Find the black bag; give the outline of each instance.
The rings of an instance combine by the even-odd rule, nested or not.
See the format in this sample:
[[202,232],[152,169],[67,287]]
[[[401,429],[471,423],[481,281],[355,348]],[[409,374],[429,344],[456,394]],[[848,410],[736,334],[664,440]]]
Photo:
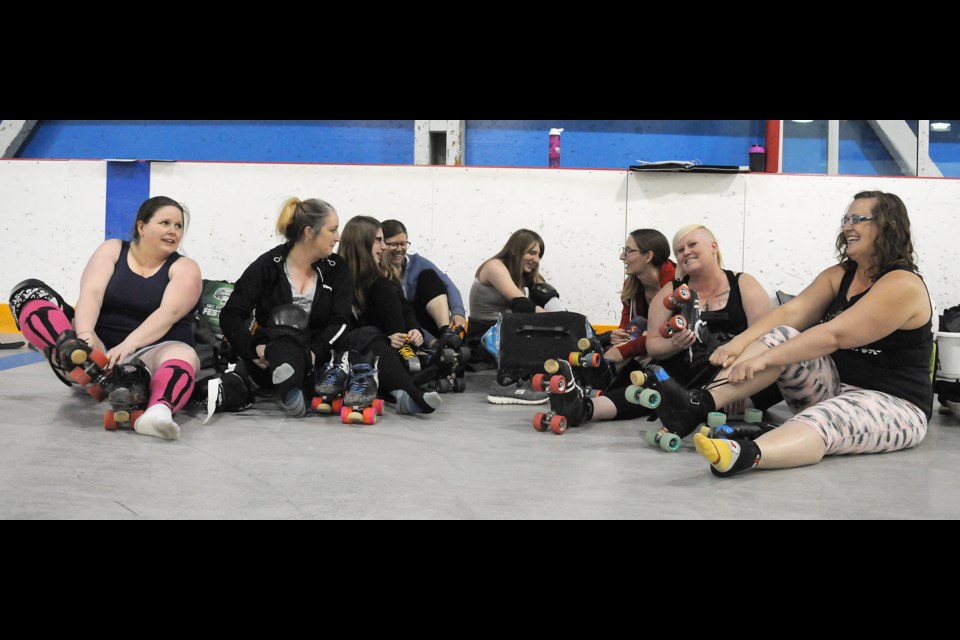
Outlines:
[[231,347],[222,332],[219,322],[220,313],[233,291],[234,284],[230,282],[204,279],[202,291],[195,316],[194,333],[195,349],[201,361],[201,369],[212,369],[219,373],[224,372],[230,362],[234,360]]
[[[499,323],[499,356],[497,378],[498,384],[507,385],[521,379],[529,379],[535,374],[544,372],[544,362],[549,359],[568,359],[571,353],[580,351],[578,343],[581,338],[590,338],[594,350],[602,353],[599,342],[585,316],[576,312],[563,311],[559,312],[502,314]],[[593,368],[574,367],[574,372],[578,384],[602,390],[613,380],[613,371],[601,356],[599,367]]]
[[939,319],[939,331],[953,333],[960,333],[960,305],[958,305],[944,310]]

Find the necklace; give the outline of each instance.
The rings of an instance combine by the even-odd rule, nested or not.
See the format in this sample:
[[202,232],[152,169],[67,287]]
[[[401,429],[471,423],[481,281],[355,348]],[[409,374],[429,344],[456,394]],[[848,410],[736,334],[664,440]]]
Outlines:
[[728,287],[727,289],[706,299],[705,298],[703,309],[705,311],[710,311],[709,299],[716,299],[719,303],[719,299],[730,292],[730,290]]

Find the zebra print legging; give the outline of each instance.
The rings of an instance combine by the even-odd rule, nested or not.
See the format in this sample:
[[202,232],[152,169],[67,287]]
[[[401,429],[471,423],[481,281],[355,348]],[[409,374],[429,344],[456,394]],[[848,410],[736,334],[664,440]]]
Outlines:
[[[883,392],[842,384],[833,360],[826,355],[816,359],[787,366],[777,382],[786,403],[795,416],[791,419],[808,424],[820,434],[826,445],[825,455],[838,454],[890,452],[918,445],[926,435],[927,427],[926,416],[918,407],[907,401]],[[761,342],[771,348],[799,335],[799,331],[791,327],[780,326],[761,337]]]

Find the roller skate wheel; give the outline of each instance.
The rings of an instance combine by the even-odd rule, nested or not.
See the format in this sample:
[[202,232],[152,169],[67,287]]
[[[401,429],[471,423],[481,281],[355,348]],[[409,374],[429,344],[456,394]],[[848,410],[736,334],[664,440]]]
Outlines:
[[684,330],[688,325],[687,321],[685,317],[681,315],[675,315],[668,321],[668,325],[672,332],[679,332]]
[[712,437],[713,430],[705,424],[701,424],[698,431],[703,436],[708,438]]
[[556,434],[559,435],[563,434],[567,428],[567,419],[563,416],[556,415],[551,418],[549,426],[551,431]]
[[587,362],[589,363],[588,367],[595,368],[599,367],[601,358],[599,353],[594,353],[588,358]]
[[106,368],[109,363],[109,358],[101,351],[97,349],[93,349],[89,355],[89,358],[98,365],[101,369]]
[[378,416],[383,415],[384,403],[383,399],[378,398],[373,401],[372,406]]
[[75,349],[70,355],[70,359],[73,364],[77,365],[81,365],[85,363],[87,359],[87,352],[82,349]]
[[125,410],[122,410],[113,412],[113,417],[116,423],[125,423],[129,422],[131,417],[129,412]]
[[556,374],[559,370],[560,366],[558,362],[554,359],[549,360],[545,361],[544,366],[545,371],[549,374]]
[[78,367],[73,369],[68,373],[68,377],[79,385],[84,386],[90,383],[91,379],[89,375],[82,369]]
[[550,391],[553,393],[564,393],[567,386],[567,382],[563,375],[553,375],[550,380]]
[[665,322],[660,326],[659,331],[660,336],[665,339],[669,339],[672,335],[672,331],[669,325],[669,322]]
[[449,380],[445,378],[442,378],[437,381],[437,388],[438,392],[442,393],[446,393],[451,391],[451,385]]
[[646,374],[642,371],[638,370],[631,373],[630,375],[630,379],[633,384],[637,386],[644,386],[647,378]]
[[464,392],[466,389],[466,384],[464,379],[458,378],[455,382],[455,389],[454,387],[455,392],[460,393]]
[[532,382],[532,386],[533,390],[538,392],[542,392],[546,390],[544,382],[545,376],[544,374],[539,374],[539,373],[533,376]]
[[659,435],[659,429],[648,429],[645,434],[645,439],[648,445],[655,447],[660,446],[658,445]]
[[763,416],[763,412],[760,410],[755,408],[745,409],[744,416],[744,421],[748,423],[754,424],[758,424],[762,422]]
[[131,412],[130,423],[130,429],[134,428],[137,421],[143,414],[145,410],[135,410]]
[[109,412],[105,412],[103,422],[105,430],[117,430],[118,426],[112,411],[107,411]]
[[362,420],[363,424],[371,425],[376,424],[378,419],[378,415],[376,409],[372,406],[364,409],[362,413]]
[[345,424],[351,424],[351,415],[353,412],[352,407],[342,406],[340,412],[341,422]]
[[727,417],[725,413],[721,412],[709,412],[706,425],[711,428],[715,428],[720,426],[726,423]]
[[315,411],[318,411],[322,403],[322,398],[318,397],[315,397],[311,399],[310,407]]
[[537,412],[533,417],[533,426],[536,431],[542,432],[546,430],[547,426],[544,420],[548,414],[541,412]]
[[343,407],[343,398],[336,398],[330,403],[331,409],[333,413],[339,413]]
[[590,339],[586,338],[582,338],[578,340],[577,346],[581,351],[585,351],[591,347]]
[[680,448],[681,442],[681,438],[676,434],[669,432],[661,432],[659,439],[659,444],[661,449],[668,452],[675,452]]
[[568,358],[568,362],[573,366],[581,366],[580,363],[581,352],[570,352]]
[[639,400],[639,404],[647,408],[654,409],[658,407],[661,402],[661,396],[659,392],[653,389],[649,389],[645,388],[639,395],[638,400]]
[[106,394],[101,385],[96,383],[94,383],[87,386],[86,389],[87,393],[98,402],[102,402],[106,398]]
[[679,301],[684,302],[689,301],[692,297],[692,293],[690,289],[685,285],[684,285],[675,290],[674,294]]

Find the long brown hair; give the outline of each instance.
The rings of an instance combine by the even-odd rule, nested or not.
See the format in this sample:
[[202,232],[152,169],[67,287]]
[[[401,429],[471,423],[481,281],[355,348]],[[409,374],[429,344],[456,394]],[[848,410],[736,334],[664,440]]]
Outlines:
[[385,275],[383,265],[374,260],[372,253],[373,244],[376,240],[377,233],[381,226],[377,219],[367,216],[355,216],[346,223],[341,232],[339,247],[339,252],[347,263],[353,275],[355,292],[354,299],[354,313],[359,316],[364,312],[366,303],[366,293],[377,278]]
[[[873,282],[892,266],[904,266],[917,273],[916,255],[913,249],[910,222],[905,204],[896,194],[879,191],[864,191],[856,194],[853,199],[874,198],[875,202],[871,208],[872,224],[876,224],[877,230],[871,256],[873,263],[865,273]],[[836,246],[839,263],[851,261],[846,255],[847,243],[846,237],[841,229],[836,241]]]
[[538,244],[541,260],[545,251],[544,241],[540,235],[530,229],[519,229],[513,233],[500,251],[495,255],[482,263],[475,274],[475,278],[479,278],[480,272],[486,263],[495,259],[500,260],[507,268],[511,278],[518,288],[531,287],[546,280],[539,273],[539,264],[526,278],[523,271],[523,256],[534,243]]
[[[648,252],[653,252],[652,265],[660,268],[669,258],[671,251],[669,242],[661,232],[653,229],[637,229],[630,233],[642,255]],[[631,276],[625,282],[621,295],[621,300],[625,305],[634,299],[641,284],[638,278]]]

